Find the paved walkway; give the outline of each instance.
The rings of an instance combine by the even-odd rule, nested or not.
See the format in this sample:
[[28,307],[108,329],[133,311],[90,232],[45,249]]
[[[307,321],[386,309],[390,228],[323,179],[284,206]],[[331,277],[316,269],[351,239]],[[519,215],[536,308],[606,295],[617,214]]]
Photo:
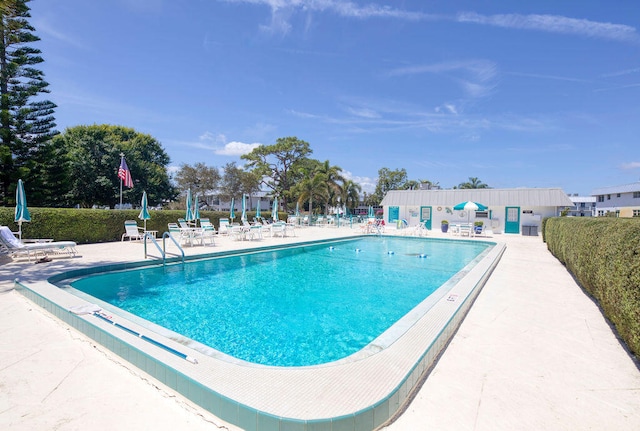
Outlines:
[[[563,267],[549,253],[539,237],[496,235],[493,240],[507,242],[507,251],[454,338],[412,402],[387,430],[640,430],[640,373],[635,363],[620,345],[596,306],[580,289]],[[70,264],[74,267],[102,262],[141,259],[140,244],[109,243],[79,247],[82,257],[75,259],[54,259],[52,263],[0,262],[0,430],[50,429],[78,430],[89,426],[93,429],[193,430],[238,429],[225,423],[149,378],[83,335],[76,332],[11,290],[13,279],[35,280]],[[337,235],[337,229],[310,228],[301,230],[297,240],[308,240]],[[243,247],[250,244],[230,241],[221,239],[217,248]],[[358,233],[340,229],[339,235]],[[265,239],[260,245],[267,245],[273,239]],[[203,248],[194,248],[187,253],[197,252]]]

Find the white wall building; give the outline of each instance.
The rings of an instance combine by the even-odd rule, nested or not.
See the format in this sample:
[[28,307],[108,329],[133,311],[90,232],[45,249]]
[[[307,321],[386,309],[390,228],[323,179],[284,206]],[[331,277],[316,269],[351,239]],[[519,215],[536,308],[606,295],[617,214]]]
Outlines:
[[[524,227],[535,226],[539,228],[543,217],[558,216],[562,210],[574,204],[560,188],[518,188],[514,189],[465,189],[443,190],[397,190],[388,192],[381,203],[384,209],[384,222],[395,224],[398,220],[406,220],[411,227],[423,222],[428,229],[439,229],[443,219],[451,223],[456,223],[481,221],[495,233],[521,233]],[[470,213],[453,210],[453,206],[466,201],[477,202],[487,207],[487,211],[474,211]]]
[[593,196],[585,196],[571,195],[569,197],[573,203],[573,206],[569,208],[567,216],[584,217],[594,217],[597,215],[596,210],[596,198]]
[[604,216],[608,213],[613,213],[620,217],[640,217],[640,182],[629,184],[617,186],[604,187],[593,190],[591,194],[596,198],[596,210],[598,216]]

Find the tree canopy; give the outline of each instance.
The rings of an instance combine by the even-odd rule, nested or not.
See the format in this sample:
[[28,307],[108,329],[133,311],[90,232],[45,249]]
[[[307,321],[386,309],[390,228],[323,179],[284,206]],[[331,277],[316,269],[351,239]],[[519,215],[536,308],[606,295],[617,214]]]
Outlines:
[[134,187],[123,189],[124,202],[136,204],[140,201],[143,191],[147,191],[149,205],[156,205],[165,201],[173,200],[177,194],[168,177],[166,168],[170,161],[169,157],[159,143],[149,135],[138,133],[133,129],[120,126],[104,125],[70,127],[53,139],[53,146],[64,148],[68,156],[67,176],[70,180],[69,188],[66,194],[66,205],[77,205],[88,207],[94,204],[114,206],[119,200],[119,180],[117,173],[120,163],[120,153],[124,154],[129,169],[133,178]]
[[285,208],[288,201],[292,200],[291,189],[301,178],[301,168],[307,158],[312,152],[308,143],[295,137],[277,138],[276,145],[263,145],[256,148],[250,153],[243,155],[241,159],[248,160],[246,168],[250,169],[261,178],[261,183],[272,191],[274,195],[280,197]]

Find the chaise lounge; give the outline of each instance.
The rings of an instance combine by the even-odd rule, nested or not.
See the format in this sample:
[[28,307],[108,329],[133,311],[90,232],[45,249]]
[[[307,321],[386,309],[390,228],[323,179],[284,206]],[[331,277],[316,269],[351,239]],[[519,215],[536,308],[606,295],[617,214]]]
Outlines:
[[77,252],[74,248],[78,245],[72,241],[58,241],[48,242],[24,243],[14,236],[13,232],[6,226],[0,226],[0,250],[8,254],[13,257],[18,257],[26,254],[30,262],[32,254],[36,258],[39,251],[43,254],[52,253],[66,253],[70,256],[74,256]]

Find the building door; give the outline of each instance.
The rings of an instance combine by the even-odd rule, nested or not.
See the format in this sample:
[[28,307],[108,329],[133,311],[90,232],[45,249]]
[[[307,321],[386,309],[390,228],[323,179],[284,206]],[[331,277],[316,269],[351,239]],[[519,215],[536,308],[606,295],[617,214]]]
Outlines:
[[388,216],[388,220],[387,220],[389,224],[396,224],[396,223],[399,218],[399,207],[397,206],[390,206],[389,209]]
[[509,233],[520,234],[520,207],[506,207],[505,226],[505,233]]
[[432,226],[432,207],[430,206],[424,206],[420,207],[420,223],[424,223],[425,227],[429,230],[431,230]]

